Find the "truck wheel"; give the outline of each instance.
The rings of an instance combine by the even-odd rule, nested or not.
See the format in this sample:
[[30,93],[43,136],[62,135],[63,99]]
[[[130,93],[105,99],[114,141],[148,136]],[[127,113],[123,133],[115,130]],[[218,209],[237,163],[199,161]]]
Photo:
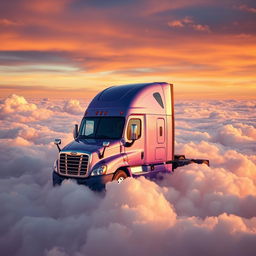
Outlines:
[[120,183],[125,179],[128,177],[128,176],[125,171],[121,170],[117,171],[117,172],[114,176],[113,180],[118,181],[116,182]]

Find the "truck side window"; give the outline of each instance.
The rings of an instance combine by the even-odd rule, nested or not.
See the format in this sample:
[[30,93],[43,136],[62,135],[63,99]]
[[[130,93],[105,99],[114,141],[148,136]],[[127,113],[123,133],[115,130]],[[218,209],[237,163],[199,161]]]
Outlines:
[[158,93],[154,93],[153,95],[155,99],[162,108],[164,108],[164,106],[161,95]]
[[127,137],[130,141],[131,139],[131,135],[130,133],[131,129],[131,125],[133,124],[137,124],[138,130],[138,138],[142,137],[141,136],[141,120],[137,118],[135,118],[137,119],[133,118],[129,120],[127,132]]
[[86,120],[85,130],[84,134],[86,135],[84,136],[88,136],[94,133],[94,121],[92,120]]

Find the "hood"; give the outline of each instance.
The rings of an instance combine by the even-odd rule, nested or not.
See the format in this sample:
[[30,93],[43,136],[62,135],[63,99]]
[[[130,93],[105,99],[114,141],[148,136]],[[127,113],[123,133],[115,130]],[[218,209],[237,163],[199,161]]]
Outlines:
[[[107,140],[102,140],[86,139],[80,140],[82,139],[78,139],[73,141],[64,147],[61,151],[73,151],[83,153],[91,153],[96,152],[102,149],[103,149],[103,147],[102,145],[104,141],[109,141]],[[118,140],[113,140],[108,142],[110,142],[110,144],[108,148],[111,147],[119,146],[120,145],[120,141]]]

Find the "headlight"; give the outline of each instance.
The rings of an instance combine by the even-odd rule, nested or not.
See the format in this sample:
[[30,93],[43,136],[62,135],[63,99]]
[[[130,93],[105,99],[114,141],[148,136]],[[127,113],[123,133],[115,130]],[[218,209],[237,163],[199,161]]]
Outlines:
[[53,168],[55,172],[58,172],[58,160],[57,158],[54,162],[54,164]]
[[103,165],[97,168],[92,171],[91,176],[94,176],[101,175],[105,174],[107,170],[107,166],[105,165]]

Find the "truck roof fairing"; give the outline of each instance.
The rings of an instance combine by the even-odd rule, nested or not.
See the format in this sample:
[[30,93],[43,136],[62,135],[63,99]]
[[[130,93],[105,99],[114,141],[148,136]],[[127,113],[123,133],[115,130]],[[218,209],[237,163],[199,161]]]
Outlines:
[[110,87],[96,95],[92,101],[89,105],[85,113],[86,116],[96,116],[103,115],[114,116],[118,116],[122,115],[125,116],[131,113],[136,114],[149,114],[172,115],[172,98],[168,99],[165,97],[170,97],[170,90],[172,90],[172,85],[164,82],[153,82],[155,83],[132,84],[117,86]]

